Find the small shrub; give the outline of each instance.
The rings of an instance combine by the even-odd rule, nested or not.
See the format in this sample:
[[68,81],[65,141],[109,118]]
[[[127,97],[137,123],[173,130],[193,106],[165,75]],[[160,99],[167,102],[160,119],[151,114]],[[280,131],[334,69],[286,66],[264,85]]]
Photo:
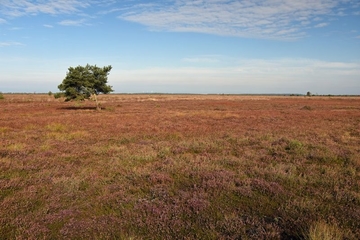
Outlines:
[[290,151],[298,151],[302,149],[303,148],[303,144],[300,141],[296,140],[293,140],[289,141],[289,142],[285,148],[285,150]]
[[53,94],[50,90],[48,93],[49,96],[52,96]]
[[4,99],[4,97],[1,91],[0,93],[0,100]]

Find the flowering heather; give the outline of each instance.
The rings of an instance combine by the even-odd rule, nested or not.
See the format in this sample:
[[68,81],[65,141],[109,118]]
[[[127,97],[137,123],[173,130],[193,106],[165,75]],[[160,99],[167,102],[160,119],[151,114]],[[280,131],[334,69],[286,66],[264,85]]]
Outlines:
[[27,94],[19,95],[5,94],[0,104],[0,239],[221,239],[313,239],[317,236],[334,236],[338,239],[360,239],[360,97],[287,97],[204,95],[100,95],[99,100],[103,110],[96,111],[92,102],[70,103],[47,95]]

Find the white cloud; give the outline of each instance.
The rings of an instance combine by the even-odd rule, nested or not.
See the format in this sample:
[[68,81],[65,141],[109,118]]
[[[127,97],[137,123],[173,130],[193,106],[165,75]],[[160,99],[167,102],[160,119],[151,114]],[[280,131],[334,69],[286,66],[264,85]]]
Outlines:
[[8,22],[4,19],[0,18],[0,24],[4,24]]
[[24,44],[17,42],[0,42],[0,47],[16,46],[23,46]]
[[316,28],[321,28],[329,25],[327,24],[329,23],[320,23],[314,26]]
[[119,18],[125,20],[139,23],[148,26],[151,30],[160,31],[197,32],[213,34],[255,38],[290,39],[297,39],[305,36],[307,28],[321,26],[314,23],[321,18],[334,15],[338,13],[340,8],[338,8],[344,0],[337,1],[333,0],[300,0],[296,1],[280,0],[252,0],[254,1],[242,0],[237,1],[231,0],[194,1],[182,0],[169,0],[171,1],[134,5],[129,9],[123,11]]
[[47,28],[53,28],[53,25],[47,24],[42,25]]
[[9,30],[14,31],[18,31],[24,29],[20,27],[11,27],[13,28],[9,28]]
[[117,4],[117,0],[35,0],[2,0],[0,6],[0,13],[4,15],[10,17],[18,17],[26,15],[49,14],[53,15],[66,14],[71,14],[75,13],[80,15],[84,9],[89,8],[93,6],[97,8],[102,7],[106,8],[113,4]]
[[86,25],[86,20],[84,19],[80,19],[78,20],[64,20],[58,23],[59,25],[68,26],[81,26]]
[[[24,0],[5,0],[0,3],[0,13],[6,18],[17,17],[27,15],[49,14],[53,15],[68,14],[75,14],[79,17],[89,18],[94,15],[85,14],[84,9],[95,8],[99,14],[110,14],[118,11],[121,19],[138,23],[148,26],[151,31],[197,32],[211,34],[255,38],[290,40],[298,39],[306,36],[308,28],[324,27],[325,21],[329,22],[329,18],[336,16],[340,17],[347,14],[349,9],[353,12],[358,13],[359,2],[355,0],[299,0],[295,1],[285,0],[204,0],[193,1],[187,0],[149,1],[148,2],[129,0],[120,1],[110,0],[44,0],[40,1]],[[78,26],[85,23],[72,20],[65,20],[59,24]],[[7,20],[0,19],[0,24]],[[320,19],[323,23],[319,23]]]
[[10,0],[8,1],[2,1],[0,8],[0,12],[6,16],[15,17],[26,15],[35,15],[40,13],[49,14],[56,14],[71,13],[78,12],[82,8],[90,7],[90,3],[88,1],[68,0],[62,0],[42,1],[38,1],[22,0],[20,1]]

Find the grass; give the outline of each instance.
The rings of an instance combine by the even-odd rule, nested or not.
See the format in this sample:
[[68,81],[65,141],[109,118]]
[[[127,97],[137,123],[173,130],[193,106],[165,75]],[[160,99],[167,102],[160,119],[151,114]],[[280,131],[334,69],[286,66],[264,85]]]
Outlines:
[[330,225],[322,221],[321,222],[317,222],[313,225],[310,228],[307,239],[312,240],[342,240],[343,238],[343,234],[341,230],[336,226],[334,225]]
[[[328,236],[334,239],[359,239],[360,174],[359,147],[360,143],[359,98],[339,98],[255,97],[232,96],[132,95],[103,95],[99,97],[106,111],[97,112],[90,102],[84,102],[82,106],[74,108],[72,103],[65,103],[55,99],[48,101],[49,96],[35,95],[27,102],[22,95],[8,95],[0,104],[0,108],[13,109],[0,115],[0,138],[0,234],[2,239],[112,238],[121,239],[171,239],[176,238],[199,239],[324,239]],[[309,106],[312,111],[304,111],[303,106]]]

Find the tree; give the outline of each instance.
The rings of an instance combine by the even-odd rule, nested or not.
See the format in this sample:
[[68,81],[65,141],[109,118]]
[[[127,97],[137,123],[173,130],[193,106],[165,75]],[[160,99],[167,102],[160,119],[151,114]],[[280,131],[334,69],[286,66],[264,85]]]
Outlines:
[[110,65],[102,68],[87,64],[85,67],[81,66],[74,67],[69,67],[65,78],[61,84],[58,87],[60,91],[65,91],[66,101],[77,100],[94,99],[96,102],[96,106],[97,110],[101,110],[97,99],[97,95],[101,93],[107,94],[113,91],[112,86],[107,85],[107,77],[112,68]]

